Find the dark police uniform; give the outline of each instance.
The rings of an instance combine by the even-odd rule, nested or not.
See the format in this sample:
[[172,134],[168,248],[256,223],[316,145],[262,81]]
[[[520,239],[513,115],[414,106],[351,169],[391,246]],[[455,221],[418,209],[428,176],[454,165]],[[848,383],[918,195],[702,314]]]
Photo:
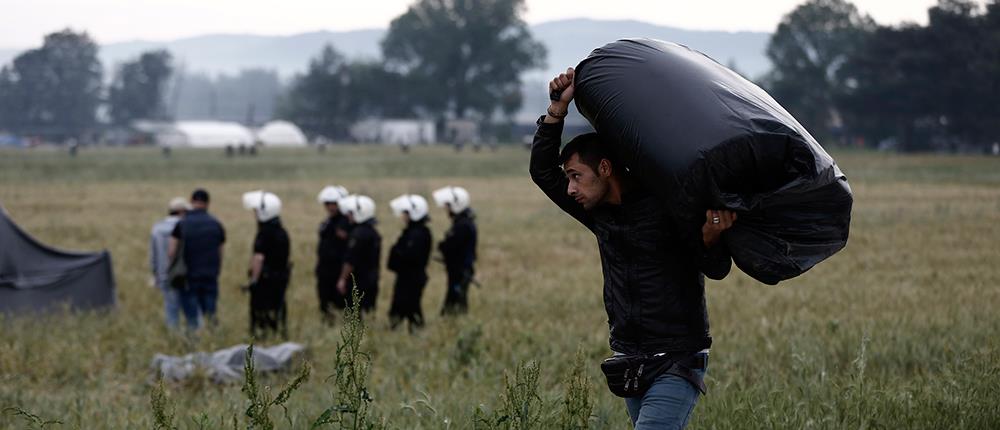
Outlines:
[[466,210],[454,216],[452,227],[446,232],[445,237],[438,247],[443,256],[447,274],[447,290],[444,305],[441,311],[442,315],[466,313],[468,306],[468,290],[474,275],[474,264],[476,259],[477,229],[474,221],[475,216],[471,209]]
[[343,309],[346,305],[345,295],[340,294],[336,287],[344,261],[348,240],[347,236],[352,228],[345,214],[339,213],[335,216],[329,217],[320,225],[319,234],[319,242],[317,248],[317,264],[315,270],[317,281],[317,289],[321,311],[325,318],[332,318],[334,309]]
[[261,273],[257,282],[250,287],[250,311],[251,331],[252,335],[276,333],[280,330],[283,335],[287,336],[287,312],[285,300],[285,294],[290,276],[289,256],[290,248],[290,241],[287,233],[278,218],[258,224],[258,231],[254,243],[253,252],[264,256]]
[[411,330],[422,326],[424,322],[421,306],[421,297],[428,280],[426,269],[430,256],[432,244],[432,236],[425,219],[418,221],[410,221],[390,251],[388,262],[388,268],[397,274],[394,289],[393,299],[389,313],[391,328],[396,328],[404,319],[409,321]]
[[345,263],[353,265],[353,279],[348,276],[348,295],[345,300],[352,306],[352,297],[350,293],[352,285],[356,284],[358,291],[362,296],[360,306],[361,311],[369,311],[374,310],[378,293],[381,246],[381,237],[374,227],[375,220],[369,220],[363,223],[355,225],[351,230],[344,259]]

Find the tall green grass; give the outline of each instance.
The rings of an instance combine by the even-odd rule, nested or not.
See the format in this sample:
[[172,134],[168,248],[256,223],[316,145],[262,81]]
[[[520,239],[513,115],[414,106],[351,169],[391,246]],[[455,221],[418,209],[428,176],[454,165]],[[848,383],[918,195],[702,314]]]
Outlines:
[[[0,325],[0,428],[153,428],[163,421],[179,429],[246,427],[249,400],[241,385],[216,385],[202,376],[163,387],[159,419],[154,406],[158,386],[149,363],[154,353],[184,354],[248,343],[246,297],[240,293],[256,223],[239,202],[242,192],[264,187],[282,197],[295,268],[288,292],[290,339],[308,345],[311,374],[280,406],[268,408],[274,428],[309,428],[327,411],[341,406],[335,377],[346,316],[330,328],[321,321],[312,274],[317,226],[324,215],[314,196],[325,184],[338,183],[376,198],[380,230],[387,247],[401,229],[384,202],[404,192],[428,193],[440,185],[463,185],[471,191],[482,235],[477,273],[484,287],[471,290],[471,314],[454,319],[437,316],[445,293],[443,268],[432,265],[423,304],[428,326],[413,335],[387,328],[393,273],[383,272],[377,312],[363,317],[364,334],[354,350],[367,364],[367,424],[405,429],[456,429],[522,423],[540,428],[629,428],[625,405],[604,387],[598,363],[609,354],[599,259],[593,237],[545,199],[526,176],[527,152],[507,147],[494,154],[418,148],[408,156],[390,148],[345,147],[319,154],[311,151],[266,151],[255,159],[228,159],[214,152],[181,151],[167,161],[152,151],[84,151],[74,160],[60,153],[0,151],[0,202],[23,228],[44,242],[67,249],[109,249],[114,262],[119,305],[113,311],[5,319]],[[849,178],[856,197],[850,242],[845,250],[800,277],[770,288],[738,273],[706,287],[714,340],[707,377],[709,392],[699,401],[689,429],[1000,428],[1000,265],[1000,159],[981,157],[903,156],[854,152],[834,155]],[[190,340],[163,329],[161,295],[147,284],[146,251],[149,228],[162,215],[169,197],[188,194],[195,186],[206,186],[214,197],[211,210],[227,226],[228,240],[221,279],[219,326]],[[285,387],[298,373],[257,375],[256,387]],[[442,212],[432,211],[431,229],[439,240],[449,222]]]

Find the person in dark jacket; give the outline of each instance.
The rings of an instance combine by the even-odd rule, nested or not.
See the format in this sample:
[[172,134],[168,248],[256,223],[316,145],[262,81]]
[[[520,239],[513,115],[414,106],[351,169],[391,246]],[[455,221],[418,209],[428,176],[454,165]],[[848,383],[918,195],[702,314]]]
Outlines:
[[321,224],[319,230],[319,240],[317,248],[317,263],[315,271],[320,310],[324,321],[331,324],[334,320],[336,310],[342,310],[346,305],[346,298],[340,294],[336,287],[342,267],[347,246],[349,232],[351,227],[346,215],[339,210],[337,202],[348,195],[347,189],[340,186],[327,186],[318,194],[318,200],[324,207],[328,216]]
[[597,134],[591,133],[575,137],[559,152],[563,122],[573,95],[573,69],[550,82],[550,91],[559,96],[539,120],[532,147],[530,173],[533,180],[554,203],[589,229],[596,236],[604,274],[604,298],[610,332],[610,345],[614,355],[667,357],[675,363],[658,375],[645,375],[654,380],[646,391],[626,398],[626,406],[636,429],[684,428],[704,386],[703,381],[711,339],[704,292],[704,275],[714,279],[723,279],[731,268],[731,259],[724,246],[719,244],[722,233],[736,220],[736,214],[723,210],[709,210],[701,232],[677,231],[659,199],[637,181],[631,179],[625,166],[615,161],[614,152],[604,145]]
[[[218,296],[218,277],[220,273],[226,236],[224,228],[218,220],[208,213],[210,198],[209,193],[203,189],[197,189],[191,194],[191,209],[175,226],[168,244],[168,255],[171,261],[175,258],[182,258],[187,269],[185,286],[180,290],[179,299],[189,330],[197,329],[201,324],[202,317],[211,324],[217,323],[215,318]],[[178,249],[183,251],[178,256]]]
[[428,216],[428,205],[425,199],[418,195],[403,195],[389,202],[395,216],[402,218],[406,225],[400,236],[389,252],[388,269],[397,274],[391,307],[389,313],[391,329],[396,329],[404,320],[409,321],[409,328],[411,332],[423,326],[424,319],[421,307],[421,298],[428,279],[426,269],[432,248],[432,234],[427,226]]
[[367,196],[352,195],[340,200],[338,205],[348,216],[353,226],[349,238],[342,268],[337,287],[339,292],[346,297],[348,306],[353,306],[353,296],[348,287],[353,286],[361,296],[360,311],[365,312],[374,311],[379,288],[379,278],[381,247],[381,237],[375,227],[375,202]]
[[264,337],[274,334],[280,334],[287,339],[287,310],[285,295],[290,277],[289,255],[290,251],[290,240],[280,221],[281,201],[275,194],[261,191],[254,191],[243,195],[244,208],[253,210],[259,226],[254,242],[249,271],[250,315],[250,334],[255,337]]
[[448,214],[452,221],[452,226],[446,233],[444,239],[439,243],[438,247],[443,257],[447,275],[447,287],[445,300],[441,313],[443,315],[453,315],[466,313],[468,309],[468,295],[469,287],[474,278],[474,266],[477,256],[476,251],[478,236],[474,213],[470,207],[470,194],[462,187],[447,186],[434,192],[433,196],[438,206],[446,208]]

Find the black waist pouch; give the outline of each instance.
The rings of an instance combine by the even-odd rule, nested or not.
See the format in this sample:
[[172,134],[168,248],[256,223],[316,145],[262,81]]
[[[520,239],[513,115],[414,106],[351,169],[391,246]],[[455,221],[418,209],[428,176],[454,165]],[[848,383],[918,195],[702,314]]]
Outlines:
[[706,394],[706,387],[702,377],[693,370],[705,369],[707,354],[700,353],[687,356],[677,356],[660,353],[661,354],[618,355],[607,358],[601,364],[602,371],[605,375],[609,389],[613,394],[624,398],[637,397],[643,395],[657,378],[664,373],[672,374],[684,378],[702,393]]

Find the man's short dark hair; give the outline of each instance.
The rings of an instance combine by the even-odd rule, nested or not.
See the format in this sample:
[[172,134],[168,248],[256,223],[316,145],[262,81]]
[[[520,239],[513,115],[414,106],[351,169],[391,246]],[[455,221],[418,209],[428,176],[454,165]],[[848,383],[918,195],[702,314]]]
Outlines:
[[607,159],[611,162],[614,173],[617,166],[614,159],[613,151],[601,140],[596,132],[592,132],[579,135],[570,140],[563,148],[559,156],[559,161],[560,165],[564,165],[574,154],[578,155],[581,162],[589,167],[596,173],[602,159]]
[[194,202],[198,202],[209,203],[210,199],[209,194],[206,190],[202,189],[197,189],[192,193],[191,200]]

